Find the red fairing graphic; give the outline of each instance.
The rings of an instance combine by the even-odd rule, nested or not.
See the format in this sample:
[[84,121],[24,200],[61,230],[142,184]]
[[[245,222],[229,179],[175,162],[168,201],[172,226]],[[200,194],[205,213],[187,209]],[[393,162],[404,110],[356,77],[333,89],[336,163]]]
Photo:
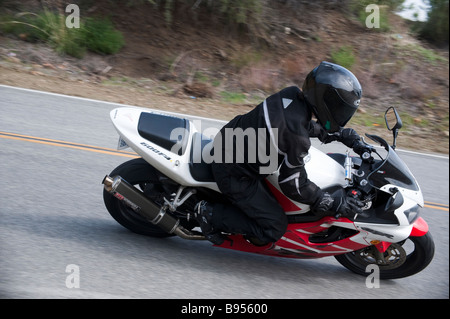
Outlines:
[[418,237],[423,236],[427,233],[429,229],[428,225],[425,220],[421,217],[420,217],[414,222],[413,227],[410,236]]
[[267,184],[270,190],[282,207],[286,213],[294,212],[298,212],[302,210],[301,208],[296,205],[287,197],[268,181],[266,179],[266,184]]
[[353,236],[332,242],[322,243],[314,243],[310,242],[309,238],[312,234],[316,234],[328,229],[335,223],[341,224],[345,223],[350,225],[354,224],[349,219],[343,218],[336,219],[332,217],[325,217],[318,221],[309,223],[293,224],[289,224],[287,231],[283,237],[278,242],[259,247],[248,242],[243,236],[239,235],[229,236],[230,240],[225,241],[220,247],[242,251],[282,257],[295,258],[318,258],[336,255],[360,249],[368,245],[357,243],[352,240]]

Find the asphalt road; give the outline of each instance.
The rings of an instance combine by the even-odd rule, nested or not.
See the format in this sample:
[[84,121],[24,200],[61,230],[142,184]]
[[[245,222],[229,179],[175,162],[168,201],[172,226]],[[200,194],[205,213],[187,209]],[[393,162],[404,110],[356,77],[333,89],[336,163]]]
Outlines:
[[[109,112],[118,105],[90,100],[0,86],[0,147],[0,298],[11,298],[232,298],[284,298],[288,299],[323,298],[449,298],[449,211],[449,161],[447,156],[434,156],[400,151],[401,156],[408,164],[421,185],[427,205],[422,211],[422,215],[428,223],[436,243],[436,255],[430,266],[417,275],[403,279],[382,281],[379,288],[366,288],[366,278],[349,272],[331,257],[314,260],[299,260],[268,257],[215,248],[207,242],[192,242],[177,238],[156,239],[133,234],[115,222],[105,209],[102,198],[102,178],[119,164],[129,159],[130,154],[114,152],[118,137],[109,119]],[[57,141],[71,142],[70,146]]]

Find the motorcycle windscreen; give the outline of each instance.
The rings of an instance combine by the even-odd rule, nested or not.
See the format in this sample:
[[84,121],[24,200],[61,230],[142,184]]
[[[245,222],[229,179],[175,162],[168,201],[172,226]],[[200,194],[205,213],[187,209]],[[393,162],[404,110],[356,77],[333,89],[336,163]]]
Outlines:
[[419,191],[420,189],[418,184],[415,178],[407,166],[400,158],[397,154],[389,145],[385,145],[387,152],[385,159],[380,166],[371,173],[368,177],[369,182],[376,188],[380,188],[388,184],[389,184],[408,189],[415,191]]

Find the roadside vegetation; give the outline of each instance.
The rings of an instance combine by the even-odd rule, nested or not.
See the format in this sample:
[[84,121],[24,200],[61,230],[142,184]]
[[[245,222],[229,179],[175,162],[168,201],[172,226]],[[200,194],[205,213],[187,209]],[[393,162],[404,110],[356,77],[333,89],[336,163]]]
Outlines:
[[[448,0],[425,0],[429,7],[427,22],[406,21],[393,13],[402,9],[403,0],[213,0],[75,0],[81,11],[80,28],[67,28],[65,24],[67,16],[64,9],[68,2],[60,0],[0,0],[0,37],[18,39],[52,48],[61,58],[68,57],[64,62],[57,62],[67,70],[74,65],[91,74],[89,81],[112,87],[125,86],[173,97],[180,97],[195,101],[210,99],[228,105],[240,106],[244,111],[268,95],[289,85],[301,86],[307,73],[322,60],[340,64],[355,73],[364,88],[364,102],[352,122],[367,127],[381,126],[379,110],[391,105],[398,107],[406,124],[403,133],[431,138],[439,134],[448,140],[449,134],[448,85]],[[42,73],[42,69],[58,69],[58,64],[45,59],[45,54],[25,51],[32,54],[22,54],[20,49],[4,46],[3,57],[0,43],[0,59],[19,60],[30,65],[40,64],[41,68],[33,71]],[[366,24],[368,4],[377,4],[380,9],[380,28],[370,29]]]
[[73,57],[82,58],[87,50],[101,54],[112,54],[117,53],[124,44],[123,35],[115,29],[111,21],[104,18],[89,18],[83,19],[79,28],[66,28],[66,16],[60,13],[50,11],[46,9],[39,13],[27,12],[23,12],[13,15],[5,15],[0,16],[0,31],[7,34],[12,34],[26,41],[35,42],[39,41],[49,43],[59,54],[66,54]]

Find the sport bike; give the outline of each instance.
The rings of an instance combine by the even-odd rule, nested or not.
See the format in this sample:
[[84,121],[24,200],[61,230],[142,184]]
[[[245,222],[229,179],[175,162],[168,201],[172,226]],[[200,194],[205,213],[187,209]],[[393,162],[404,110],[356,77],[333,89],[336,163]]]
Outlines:
[[[325,191],[332,193],[339,190],[363,202],[363,212],[351,219],[340,216],[316,216],[308,205],[293,201],[283,194],[278,184],[278,171],[266,177],[267,186],[286,212],[289,222],[287,230],[283,237],[275,243],[260,246],[252,245],[243,234],[226,234],[229,239],[217,247],[278,257],[299,258],[318,258],[334,256],[341,265],[358,274],[367,276],[368,265],[379,267],[380,279],[393,279],[414,275],[427,267],[434,255],[434,243],[427,224],[418,214],[424,203],[422,192],[415,178],[395,150],[396,139],[402,122],[395,108],[389,107],[385,114],[387,129],[393,132],[393,146],[389,145],[384,139],[378,136],[366,134],[377,146],[366,143],[368,151],[359,156],[349,152],[326,154],[312,146],[305,160],[309,179]],[[195,205],[203,199],[211,203],[226,202],[226,198],[220,193],[211,171],[210,159],[213,137],[203,134],[195,120],[160,113],[141,108],[122,107],[110,111],[111,120],[119,135],[119,149],[129,147],[141,157],[124,162],[104,178],[104,200],[107,210],[118,223],[136,233],[156,237],[178,236],[187,240],[205,240],[193,215]]]

